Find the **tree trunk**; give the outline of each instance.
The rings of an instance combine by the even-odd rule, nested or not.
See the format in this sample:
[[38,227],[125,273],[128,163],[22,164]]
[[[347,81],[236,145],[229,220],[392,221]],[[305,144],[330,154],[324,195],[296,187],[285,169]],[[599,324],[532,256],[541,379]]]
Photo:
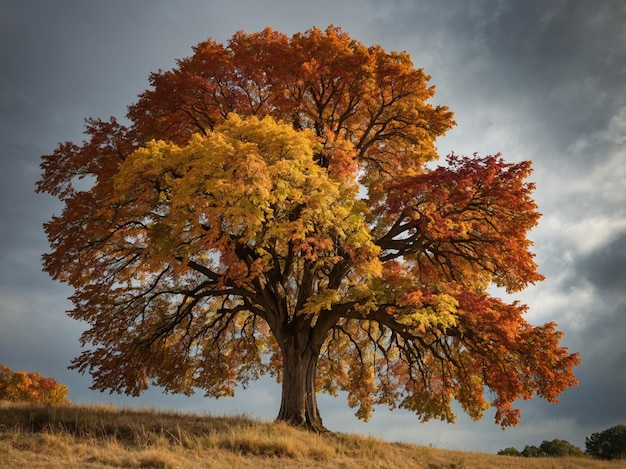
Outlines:
[[320,433],[329,431],[323,426],[317,403],[316,396],[316,368],[319,350],[308,341],[300,341],[296,336],[282,344],[283,360],[283,372],[281,405],[277,420],[286,422],[291,425],[308,429]]

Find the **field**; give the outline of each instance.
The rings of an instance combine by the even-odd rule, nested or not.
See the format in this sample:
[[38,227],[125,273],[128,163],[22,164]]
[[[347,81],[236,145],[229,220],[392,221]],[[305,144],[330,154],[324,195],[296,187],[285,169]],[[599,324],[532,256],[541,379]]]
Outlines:
[[218,417],[160,412],[152,410],[133,410],[102,406],[73,406],[47,407],[0,403],[0,467],[5,468],[185,468],[327,468],[331,469],[402,468],[426,468],[430,469],[457,468],[603,469],[626,467],[626,461],[607,462],[584,458],[534,459],[467,452],[460,452],[401,443],[391,443],[376,438],[344,434],[313,434],[276,423],[261,422],[242,417]]

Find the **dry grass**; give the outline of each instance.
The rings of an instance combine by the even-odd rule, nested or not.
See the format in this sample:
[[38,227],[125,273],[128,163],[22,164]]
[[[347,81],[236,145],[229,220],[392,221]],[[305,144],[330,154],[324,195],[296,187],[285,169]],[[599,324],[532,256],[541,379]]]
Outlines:
[[466,452],[459,452],[399,443],[389,443],[379,439],[354,435],[336,434],[316,435],[277,423],[264,423],[241,417],[214,417],[149,411],[126,410],[103,406],[79,406],[45,407],[0,403],[0,467],[5,468],[166,468],[305,468],[356,469],[397,467],[439,469],[467,468],[596,469],[626,467],[626,462],[606,462],[583,458],[545,459],[530,459]]

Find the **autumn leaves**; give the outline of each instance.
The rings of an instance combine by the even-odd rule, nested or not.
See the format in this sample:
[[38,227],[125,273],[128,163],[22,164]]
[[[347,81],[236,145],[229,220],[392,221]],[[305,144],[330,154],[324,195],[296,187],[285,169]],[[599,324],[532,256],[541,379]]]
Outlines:
[[[576,382],[572,370],[579,358],[559,345],[561,335],[552,324],[533,327],[521,317],[526,307],[489,296],[490,283],[515,292],[540,279],[527,236],[539,217],[528,180],[530,162],[506,163],[499,155],[483,157],[450,156],[446,165],[433,169],[425,164],[438,158],[434,142],[455,124],[447,107],[427,104],[435,92],[422,70],[415,70],[408,55],[365,46],[333,27],[287,36],[269,29],[254,34],[238,33],[225,45],[210,40],[200,44],[172,70],[153,74],[150,88],[129,109],[130,125],[90,120],[83,146],[67,143],[44,159],[38,190],[55,195],[65,203],[64,212],[45,225],[52,251],[44,256],[44,270],[74,287],[72,317],[90,324],[82,339],[87,348],[72,366],[92,374],[97,389],[139,394],[153,382],[172,392],[190,393],[199,388],[213,396],[230,395],[235,387],[268,372],[284,382],[279,419],[323,431],[315,393],[345,391],[358,416],[367,420],[376,405],[402,406],[424,418],[454,419],[450,404],[455,399],[475,419],[493,405],[500,425],[514,425],[520,418],[512,403],[536,395],[552,400]],[[93,187],[81,192],[72,187],[73,179],[92,176]],[[494,394],[490,402],[483,393],[486,387]]]

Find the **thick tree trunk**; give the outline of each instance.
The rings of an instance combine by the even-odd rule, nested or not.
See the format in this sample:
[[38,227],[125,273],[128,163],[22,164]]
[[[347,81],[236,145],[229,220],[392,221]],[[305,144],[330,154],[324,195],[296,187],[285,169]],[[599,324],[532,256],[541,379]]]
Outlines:
[[295,338],[282,345],[283,357],[283,373],[281,405],[277,420],[286,422],[293,426],[302,427],[320,433],[329,431],[323,425],[317,404],[315,383],[316,379],[316,368],[319,350],[307,341],[303,343]]

